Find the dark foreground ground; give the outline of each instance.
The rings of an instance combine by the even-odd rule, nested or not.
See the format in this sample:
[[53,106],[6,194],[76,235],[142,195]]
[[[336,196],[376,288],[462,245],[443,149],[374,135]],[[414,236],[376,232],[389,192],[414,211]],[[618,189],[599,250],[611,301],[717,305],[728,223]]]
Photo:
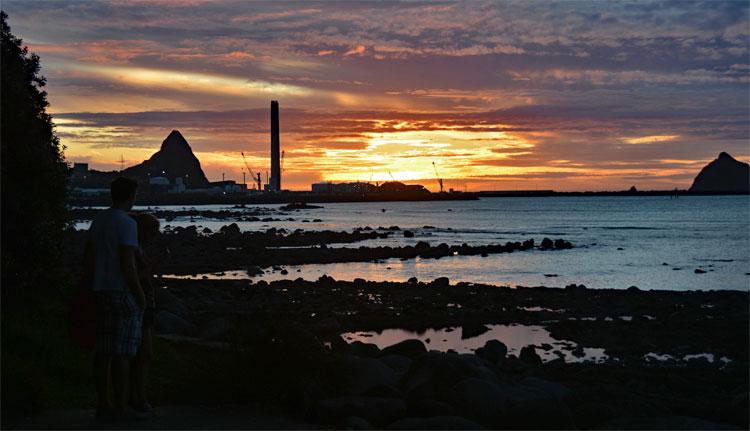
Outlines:
[[[119,426],[126,428],[204,428],[477,429],[744,429],[748,427],[748,292],[729,291],[685,292],[625,290],[595,290],[573,285],[563,289],[505,287],[452,282],[446,279],[400,283],[364,281],[344,282],[325,277],[316,281],[292,280],[269,283],[244,280],[191,280],[163,277],[158,288],[156,356],[151,390],[158,409],[157,419]],[[273,265],[281,258],[300,263],[380,259],[384,256],[444,258],[447,265],[451,254],[527,252],[540,249],[541,243],[509,243],[481,249],[442,246],[358,248],[343,252],[324,246],[336,242],[353,243],[381,235],[403,235],[399,230],[389,228],[351,232],[289,232],[278,230],[248,234],[231,227],[215,233],[180,230],[162,236],[165,245],[179,250],[166,266],[172,274]],[[471,354],[430,351],[430,344],[413,339],[383,349],[360,341],[348,344],[341,334],[353,331],[377,331],[394,328],[422,331],[429,328],[453,328],[467,338],[483,333],[490,324],[542,325],[555,339],[570,341],[574,357],[580,357],[584,348],[601,348],[609,357],[602,363],[568,363],[561,359],[543,362],[539,356],[551,346],[538,344],[510,354],[504,344],[492,341]],[[71,381],[55,390],[45,412],[3,418],[3,428],[100,428],[114,425],[93,423],[88,406],[94,390],[78,383],[88,378],[87,357],[81,353],[63,355]],[[317,246],[303,251],[272,251],[274,246]],[[34,351],[38,356],[54,350],[45,339]],[[70,244],[78,249],[83,236],[71,233]],[[10,363],[23,372],[25,361],[20,355]],[[19,330],[18,344],[36,337]],[[49,380],[55,384],[68,381],[57,372]],[[713,353],[714,361],[686,356]],[[651,353],[673,358],[662,361],[648,359]],[[9,375],[4,348],[3,378]],[[544,253],[557,250],[554,243]]]
[[[162,407],[156,419],[126,425],[131,428],[266,428],[517,429],[742,429],[748,427],[748,294],[743,292],[685,292],[592,290],[581,287],[512,289],[485,285],[451,284],[444,280],[426,283],[339,282],[326,277],[315,282],[297,281],[251,284],[246,281],[179,280],[165,278],[159,291],[160,343],[172,353],[176,368],[195,359],[195,391],[224,392],[214,407]],[[411,329],[453,327],[466,332],[481,332],[481,325],[495,323],[537,324],[546,327],[555,338],[573,341],[582,347],[603,347],[611,359],[603,363],[566,363],[560,360],[542,363],[537,354],[545,346],[533,346],[517,355],[509,355],[500,343],[489,343],[475,354],[441,353],[414,339],[382,350],[364,343],[347,344],[339,335],[350,330]],[[19,427],[52,427],[90,428],[110,425],[93,423],[90,411],[51,412],[19,422]],[[710,353],[732,359],[729,363],[701,360],[648,361],[643,356],[651,352],[682,358],[687,354]],[[201,399],[201,394],[188,391],[184,399]],[[528,311],[519,307],[539,307],[556,311]],[[629,321],[608,318],[625,315],[634,317]],[[247,400],[239,405],[222,400]]]
[[[195,347],[231,353],[245,367],[261,370],[266,375],[249,380],[244,375],[236,377],[255,398],[275,401],[280,417],[268,427],[295,424],[305,427],[423,429],[451,428],[554,429],[740,429],[748,427],[748,293],[739,292],[682,292],[594,290],[575,285],[565,289],[513,289],[485,285],[451,284],[446,280],[407,283],[341,282],[326,277],[312,283],[300,280],[252,284],[246,281],[221,281],[164,279],[159,294],[161,323],[162,340],[185,349]],[[483,324],[516,323],[543,325],[556,338],[575,342],[578,346],[604,348],[610,359],[604,363],[566,363],[560,359],[542,363],[537,354],[545,345],[522,350],[520,356],[510,355],[501,343],[489,343],[475,354],[428,352],[429,346],[415,339],[381,350],[367,343],[347,344],[339,334],[352,330],[413,329],[453,327],[466,333],[481,333]],[[231,426],[254,427],[258,410],[248,410],[244,424],[237,424],[242,415],[217,416],[212,427]],[[649,361],[643,357],[651,352],[681,358],[688,354],[713,353],[717,361],[700,360]],[[174,426],[162,417],[158,426]],[[528,311],[522,307],[540,307],[542,311]],[[612,316],[633,316],[629,322]],[[728,363],[718,361],[719,356],[731,359]]]

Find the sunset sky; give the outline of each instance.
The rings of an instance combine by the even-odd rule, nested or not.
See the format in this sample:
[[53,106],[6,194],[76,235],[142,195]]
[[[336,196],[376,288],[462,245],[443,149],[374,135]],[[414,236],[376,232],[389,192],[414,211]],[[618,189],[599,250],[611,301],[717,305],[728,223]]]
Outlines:
[[173,128],[179,130],[189,142],[210,179],[242,179],[242,150],[255,171],[269,169],[269,108],[272,98],[281,104],[281,145],[285,153],[283,188],[302,190],[319,181],[413,179],[436,191],[434,161],[447,186],[461,190],[516,189],[599,190],[687,188],[700,168],[723,150],[744,161],[750,160],[748,39],[750,23],[747,1],[667,2],[357,2],[141,1],[2,1],[13,32],[41,57],[52,113],[69,162],[89,162],[95,169],[119,169],[121,155],[129,166],[150,157]]

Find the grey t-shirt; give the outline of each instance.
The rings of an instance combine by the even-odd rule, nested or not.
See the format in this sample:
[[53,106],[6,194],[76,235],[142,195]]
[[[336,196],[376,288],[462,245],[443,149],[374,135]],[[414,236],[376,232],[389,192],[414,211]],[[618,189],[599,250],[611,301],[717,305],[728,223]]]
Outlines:
[[94,278],[92,287],[94,291],[124,291],[128,290],[120,265],[120,245],[138,247],[137,230],[137,224],[127,213],[119,209],[110,208],[101,212],[93,221],[89,229],[89,239],[92,243],[95,260]]

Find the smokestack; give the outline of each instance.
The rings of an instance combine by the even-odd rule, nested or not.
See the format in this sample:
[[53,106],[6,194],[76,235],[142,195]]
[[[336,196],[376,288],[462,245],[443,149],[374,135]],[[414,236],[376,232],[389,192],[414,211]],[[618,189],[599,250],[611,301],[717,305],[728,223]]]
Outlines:
[[279,121],[279,108],[278,101],[271,101],[271,174],[269,187],[270,191],[278,192],[281,191],[281,180],[280,157],[280,144]]

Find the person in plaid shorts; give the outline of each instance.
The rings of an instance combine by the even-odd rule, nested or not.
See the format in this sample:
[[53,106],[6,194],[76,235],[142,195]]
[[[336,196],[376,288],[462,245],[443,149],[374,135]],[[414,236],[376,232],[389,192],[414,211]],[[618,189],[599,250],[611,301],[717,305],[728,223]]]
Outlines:
[[[95,350],[94,369],[97,394],[97,419],[133,419],[139,416],[132,411],[127,410],[130,361],[136,354],[141,343],[143,311],[145,307],[145,296],[138,279],[135,257],[138,241],[136,222],[127,213],[134,204],[138,182],[121,176],[111,183],[112,206],[99,214],[91,224],[86,250],[86,262],[97,304],[97,338]],[[114,396],[114,401],[110,402],[110,391]]]

